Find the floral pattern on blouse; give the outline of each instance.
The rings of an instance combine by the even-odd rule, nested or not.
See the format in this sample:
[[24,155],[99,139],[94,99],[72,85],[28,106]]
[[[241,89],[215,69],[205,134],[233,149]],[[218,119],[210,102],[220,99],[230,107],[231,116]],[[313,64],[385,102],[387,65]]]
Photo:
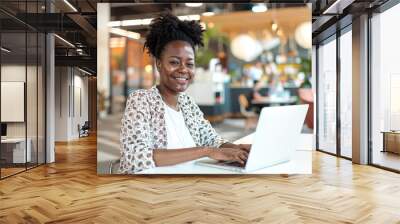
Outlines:
[[[153,159],[153,149],[166,149],[167,145],[167,135],[166,124],[164,115],[165,111],[163,100],[157,88],[154,86],[147,90],[141,89],[135,91],[129,95],[122,121],[120,136],[120,147],[121,151],[120,168],[120,173],[135,173],[145,169],[155,167],[155,163]],[[197,146],[218,147],[228,141],[222,139],[211,126],[210,122],[205,119],[200,109],[191,97],[184,93],[180,93],[178,97],[178,106],[182,113],[187,127]]]

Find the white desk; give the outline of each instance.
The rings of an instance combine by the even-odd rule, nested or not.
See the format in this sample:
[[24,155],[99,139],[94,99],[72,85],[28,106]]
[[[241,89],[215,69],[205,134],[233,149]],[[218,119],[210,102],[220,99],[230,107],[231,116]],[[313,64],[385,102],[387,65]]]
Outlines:
[[263,99],[257,100],[252,100],[252,104],[257,105],[261,105],[265,106],[270,105],[284,105],[293,104],[297,102],[297,98],[296,96],[292,96],[288,98],[278,98],[264,97]]
[[[312,174],[312,134],[302,134],[300,141],[298,143],[297,149],[291,161],[262,169],[252,172],[246,174]],[[245,174],[227,170],[210,167],[202,166],[195,164],[194,165],[195,161],[188,162],[172,166],[157,167],[139,172],[136,174]],[[245,137],[234,142],[237,144],[242,144],[251,143],[252,141],[253,134]],[[204,160],[204,158],[198,160]]]
[[[12,152],[12,163],[25,163],[25,158],[27,158],[27,162],[31,162],[31,145],[32,143],[30,138],[27,138],[27,143],[26,155],[25,152],[25,138],[7,138],[5,139],[1,139],[1,144],[5,146],[12,145],[13,145]],[[2,147],[2,151],[5,151],[10,149],[3,149]]]

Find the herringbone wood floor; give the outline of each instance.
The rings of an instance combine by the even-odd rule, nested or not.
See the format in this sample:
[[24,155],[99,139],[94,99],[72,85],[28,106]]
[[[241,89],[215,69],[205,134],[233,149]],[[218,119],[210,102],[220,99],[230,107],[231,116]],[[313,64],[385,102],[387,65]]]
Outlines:
[[351,165],[351,162],[318,152],[314,153],[313,175],[278,176],[274,175],[250,176],[96,176],[96,138],[90,137],[67,144],[56,144],[56,163],[40,167],[7,179],[0,181],[0,223],[172,223],[374,223],[400,223],[400,175],[368,166]]

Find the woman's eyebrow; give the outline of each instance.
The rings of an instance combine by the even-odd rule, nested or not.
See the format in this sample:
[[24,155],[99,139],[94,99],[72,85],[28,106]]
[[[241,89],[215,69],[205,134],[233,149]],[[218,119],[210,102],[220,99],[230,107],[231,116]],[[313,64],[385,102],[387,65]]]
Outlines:
[[[171,55],[171,56],[168,57],[171,58],[176,58],[181,60],[182,58],[178,56]],[[190,57],[188,57],[188,60],[194,60],[194,58]]]

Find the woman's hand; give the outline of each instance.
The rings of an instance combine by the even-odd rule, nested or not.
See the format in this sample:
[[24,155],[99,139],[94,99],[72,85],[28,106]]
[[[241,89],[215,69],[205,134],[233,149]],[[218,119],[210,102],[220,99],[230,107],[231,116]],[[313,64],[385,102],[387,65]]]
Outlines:
[[242,164],[245,164],[247,160],[248,156],[248,152],[244,150],[237,148],[218,148],[220,149],[215,149],[211,150],[208,156],[209,157],[216,160],[229,161],[234,161],[238,162]]
[[235,144],[227,142],[223,144],[219,147],[222,148],[233,148],[240,149],[244,150],[249,153],[250,152],[251,144]]
[[240,144],[236,145],[237,147],[238,148],[244,150],[249,153],[250,152],[251,144]]

